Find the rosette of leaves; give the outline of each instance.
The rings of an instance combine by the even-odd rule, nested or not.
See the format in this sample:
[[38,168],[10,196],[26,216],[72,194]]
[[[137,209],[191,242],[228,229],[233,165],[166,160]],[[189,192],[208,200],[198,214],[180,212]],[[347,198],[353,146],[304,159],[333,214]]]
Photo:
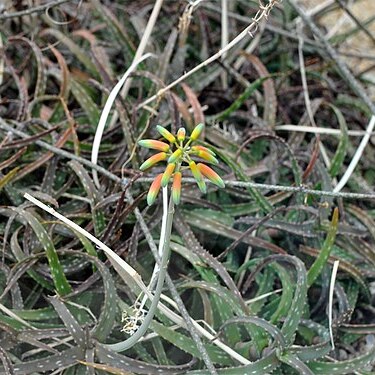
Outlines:
[[197,183],[198,186],[202,193],[206,193],[206,186],[204,178],[206,178],[216,185],[221,188],[225,186],[223,181],[219,175],[209,166],[201,162],[196,162],[193,158],[203,159],[207,163],[217,165],[218,161],[214,152],[206,147],[194,144],[201,134],[205,125],[201,123],[197,125],[189,136],[187,136],[185,128],[180,128],[175,136],[161,125],[156,126],[157,130],[167,142],[158,140],[148,139],[141,140],[137,143],[143,147],[159,151],[144,162],[140,167],[143,172],[161,161],[166,161],[167,165],[164,172],[156,176],[149,189],[147,200],[148,205],[152,205],[155,201],[161,187],[166,187],[172,181],[172,199],[177,206],[180,202],[181,192],[182,174],[184,170],[190,170]]

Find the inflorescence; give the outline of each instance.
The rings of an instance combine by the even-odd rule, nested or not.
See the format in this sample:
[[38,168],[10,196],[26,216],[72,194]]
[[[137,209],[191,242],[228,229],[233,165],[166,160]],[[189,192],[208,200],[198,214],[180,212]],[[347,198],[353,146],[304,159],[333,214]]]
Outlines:
[[161,161],[167,161],[167,166],[164,172],[156,176],[150,187],[147,197],[147,201],[148,205],[152,205],[155,201],[161,187],[166,187],[172,179],[172,198],[175,204],[179,204],[181,196],[181,183],[183,170],[189,169],[193,175],[201,192],[206,194],[206,185],[204,180],[204,176],[221,189],[225,186],[223,181],[219,175],[210,167],[200,162],[197,163],[191,158],[196,157],[202,159],[209,163],[216,165],[218,164],[215,153],[211,150],[203,146],[194,144],[201,134],[204,128],[204,124],[198,124],[193,130],[189,138],[187,137],[185,128],[180,128],[175,136],[165,128],[159,125],[155,126],[157,130],[169,143],[157,140],[147,139],[138,141],[138,144],[143,147],[160,151],[145,161],[139,168],[143,171],[149,169],[157,163]]

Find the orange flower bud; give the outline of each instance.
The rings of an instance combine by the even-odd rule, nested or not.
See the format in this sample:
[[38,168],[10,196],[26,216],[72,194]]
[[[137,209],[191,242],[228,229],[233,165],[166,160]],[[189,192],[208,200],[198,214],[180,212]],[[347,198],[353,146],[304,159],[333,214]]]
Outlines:
[[186,132],[185,127],[184,129],[183,127],[179,129],[177,133],[177,138],[179,142],[183,142],[185,140]]
[[175,164],[173,163],[169,163],[171,164],[168,164],[162,178],[161,182],[161,186],[163,187],[167,186],[168,183],[170,179],[171,175],[172,175],[175,168]]
[[166,159],[167,158],[167,154],[165,152],[161,152],[161,153],[156,154],[151,157],[144,162],[140,167],[140,170],[143,171],[151,167],[157,163]]
[[172,190],[172,197],[173,201],[177,206],[180,202],[181,194],[181,181],[182,177],[181,172],[176,172],[174,175],[173,179]]
[[198,163],[197,166],[198,170],[200,171],[202,175],[209,179],[210,181],[221,188],[224,188],[225,186],[224,182],[223,181],[219,175],[212,169],[206,165],[201,163]]
[[154,203],[159,192],[161,187],[161,181],[163,174],[159,174],[154,180],[151,185],[148,192],[147,197],[147,202],[150,207],[153,203]]
[[170,146],[167,144],[163,142],[156,140],[148,139],[144,139],[146,140],[142,140],[138,141],[138,144],[141,146],[146,148],[159,150],[164,152],[168,152],[170,150]]
[[219,163],[218,161],[212,154],[202,150],[200,150],[195,153],[195,154],[199,157],[213,164],[217,164]]
[[198,151],[204,151],[211,154],[212,156],[216,156],[216,154],[210,149],[206,147],[199,145],[195,145],[191,147],[191,149],[193,152]]

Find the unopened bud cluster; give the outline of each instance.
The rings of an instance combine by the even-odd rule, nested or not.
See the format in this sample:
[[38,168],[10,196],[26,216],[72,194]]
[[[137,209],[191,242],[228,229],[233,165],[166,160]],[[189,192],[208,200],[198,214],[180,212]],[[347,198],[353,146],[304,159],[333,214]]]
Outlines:
[[204,176],[216,185],[222,188],[224,187],[224,182],[216,172],[208,166],[202,163],[197,163],[191,158],[196,157],[202,159],[207,162],[216,165],[218,161],[214,152],[206,147],[194,144],[201,134],[204,128],[204,124],[198,124],[193,130],[189,138],[187,137],[185,128],[180,128],[175,136],[165,128],[159,125],[156,126],[157,131],[161,134],[168,143],[156,140],[148,139],[138,141],[139,145],[143,147],[160,151],[145,161],[139,168],[143,171],[150,168],[160,161],[167,161],[167,166],[164,172],[156,176],[150,187],[147,197],[148,204],[152,205],[155,201],[161,187],[166,187],[171,180],[172,182],[172,198],[175,204],[179,204],[181,196],[181,183],[183,170],[189,168],[195,179],[200,190],[206,194],[206,185],[204,181]]

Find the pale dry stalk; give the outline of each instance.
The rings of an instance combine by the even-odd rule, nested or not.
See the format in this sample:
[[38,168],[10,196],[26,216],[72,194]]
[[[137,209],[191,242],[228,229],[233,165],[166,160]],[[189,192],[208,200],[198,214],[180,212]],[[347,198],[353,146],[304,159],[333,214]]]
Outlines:
[[257,31],[259,23],[262,19],[267,19],[270,13],[273,8],[278,2],[278,0],[269,0],[268,5],[263,5],[260,1],[259,9],[256,14],[252,19],[252,23],[248,26],[230,42],[224,48],[220,49],[217,53],[213,55],[189,71],[184,74],[174,81],[165,87],[159,90],[157,93],[141,103],[138,107],[138,109],[142,108],[161,97],[168,91],[172,88],[192,75],[201,69],[220,58],[224,55],[248,35],[252,36]]

